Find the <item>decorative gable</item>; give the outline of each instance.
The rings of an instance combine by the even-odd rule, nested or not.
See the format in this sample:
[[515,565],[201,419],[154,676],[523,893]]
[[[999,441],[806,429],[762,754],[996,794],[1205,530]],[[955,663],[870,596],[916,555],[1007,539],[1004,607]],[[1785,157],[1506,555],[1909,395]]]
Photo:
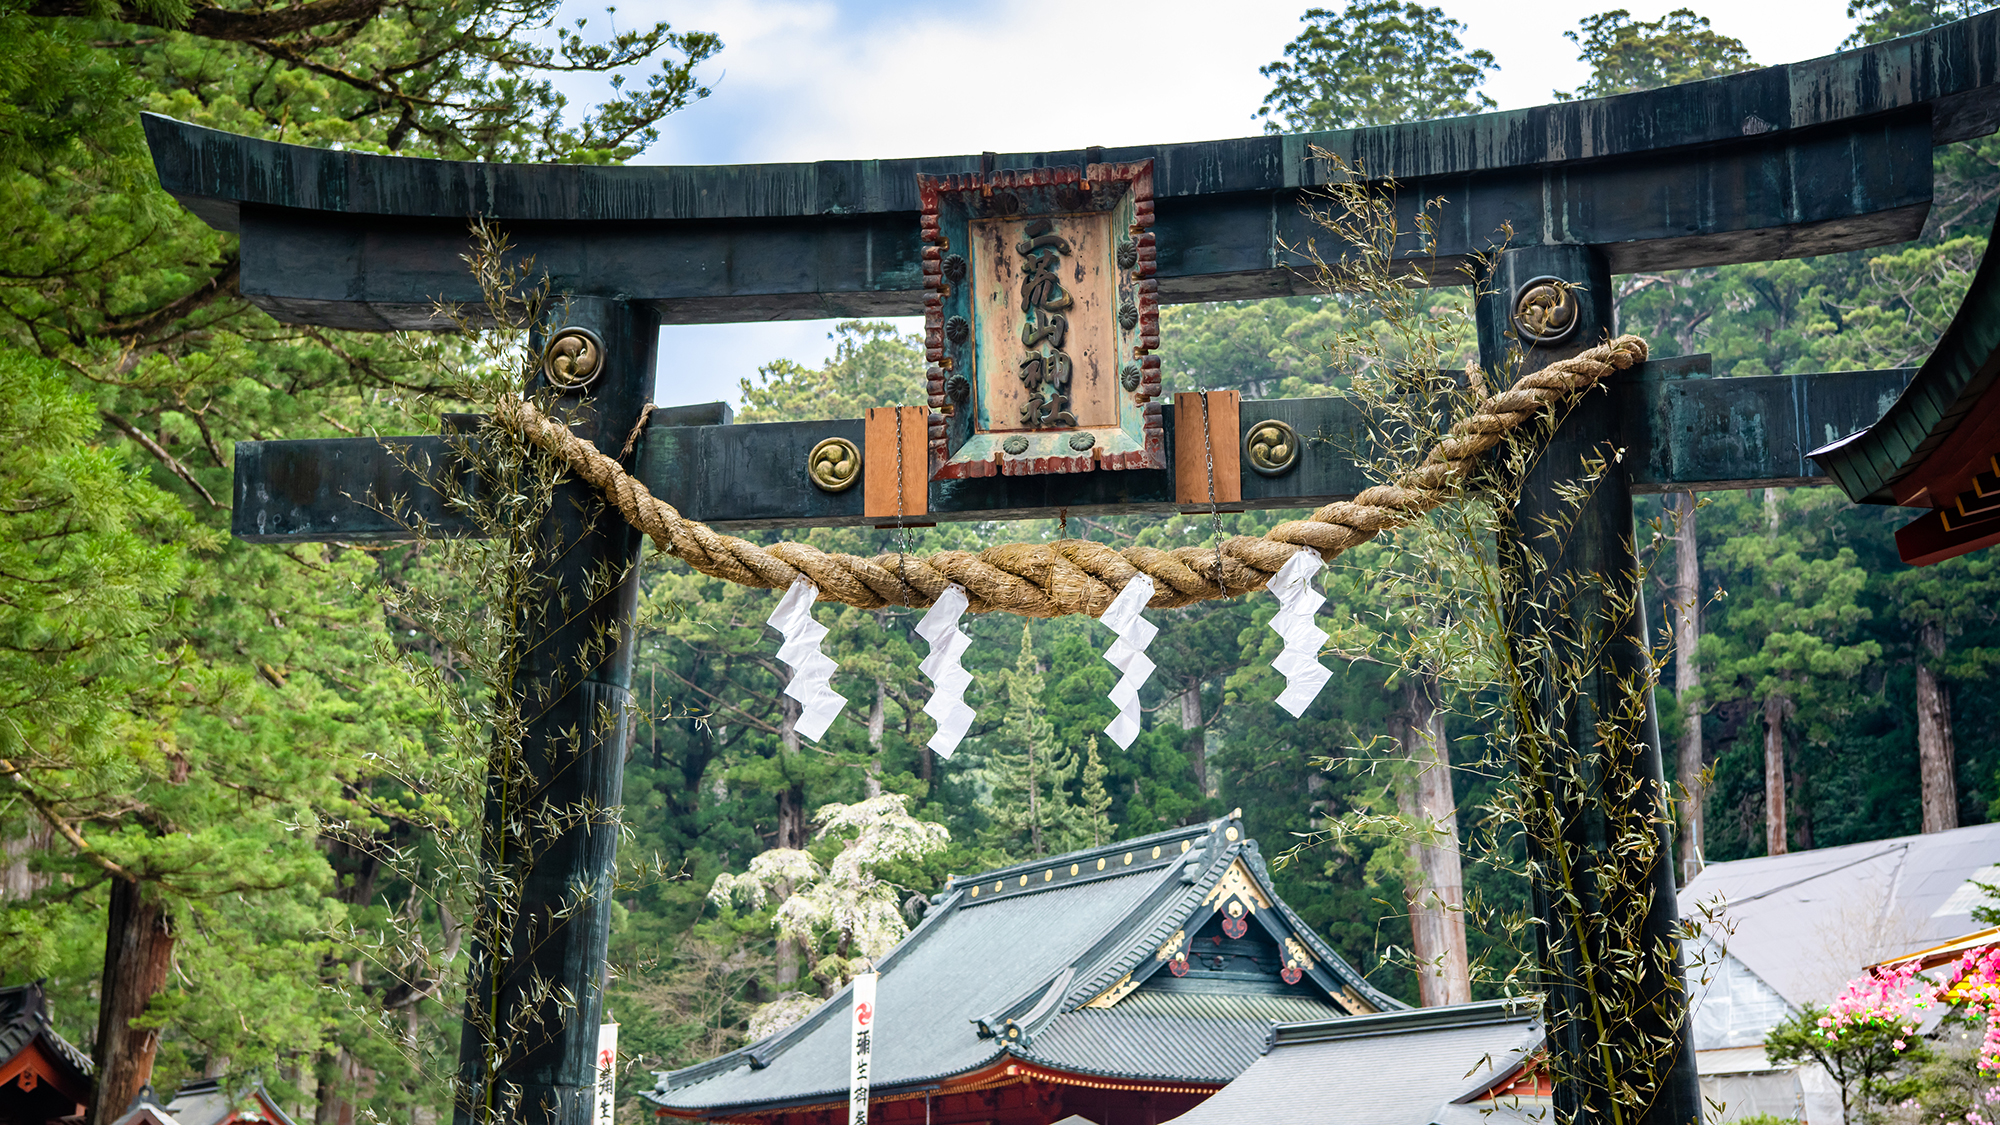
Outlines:
[[1254,857],[1254,844],[1234,850],[1172,932],[1144,958],[1107,987],[1079,1002],[1078,1008],[1109,1009],[1143,988],[1197,993],[1212,988],[1238,993],[1315,995],[1331,1001],[1346,1014],[1366,1014],[1384,1010],[1383,996],[1366,997],[1356,984],[1328,967],[1339,960],[1280,903],[1260,868],[1246,861],[1245,854]]

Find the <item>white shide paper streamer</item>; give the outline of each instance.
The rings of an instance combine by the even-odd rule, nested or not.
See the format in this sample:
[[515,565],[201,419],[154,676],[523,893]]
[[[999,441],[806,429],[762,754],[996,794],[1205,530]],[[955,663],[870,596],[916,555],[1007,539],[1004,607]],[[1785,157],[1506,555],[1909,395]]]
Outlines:
[[957,626],[969,603],[966,593],[959,585],[948,586],[916,627],[916,633],[930,643],[930,653],[919,668],[934,683],[934,690],[923,711],[937,722],[937,729],[927,746],[940,757],[949,759],[968,730],[975,713],[963,700],[972,676],[961,665],[961,659],[972,639]]
[[829,631],[811,615],[818,592],[816,586],[802,575],[795,580],[767,622],[786,638],[778,651],[778,658],[794,670],[784,694],[800,702],[803,711],[795,727],[799,734],[817,742],[848,701],[830,689],[830,680],[837,667],[836,662],[821,652],[820,643]]
[[1104,731],[1122,749],[1127,748],[1140,731],[1139,690],[1157,667],[1143,652],[1159,632],[1157,627],[1143,618],[1142,612],[1155,592],[1155,585],[1150,576],[1140,572],[1132,578],[1098,620],[1113,631],[1118,638],[1105,653],[1105,659],[1124,674],[1107,697],[1120,708],[1118,713]]
[[1295,718],[1302,714],[1331,678],[1331,671],[1319,662],[1317,654],[1329,635],[1315,624],[1314,615],[1325,599],[1312,582],[1324,564],[1321,555],[1314,549],[1301,547],[1269,581],[1267,587],[1279,600],[1281,606],[1269,625],[1284,641],[1284,649],[1271,665],[1286,678],[1287,686],[1275,701]]

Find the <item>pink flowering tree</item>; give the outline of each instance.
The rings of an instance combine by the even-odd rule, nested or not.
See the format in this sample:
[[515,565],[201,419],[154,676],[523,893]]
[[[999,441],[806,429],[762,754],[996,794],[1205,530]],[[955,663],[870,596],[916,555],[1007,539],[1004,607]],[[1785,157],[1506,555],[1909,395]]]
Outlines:
[[1928,1057],[1928,1046],[1918,1033],[1921,1007],[1929,1002],[1923,987],[1916,984],[1916,966],[1911,964],[1856,978],[1827,1009],[1810,1005],[1766,1034],[1766,1054],[1774,1063],[1818,1063],[1840,1087],[1844,1117],[1852,1125],[1880,1120],[1886,1107],[1911,1100],[1911,1069]]
[[[1879,968],[1854,979],[1826,1010],[1809,1007],[1767,1035],[1766,1052],[1774,1062],[1818,1062],[1840,1085],[1849,1122],[1877,1122],[1893,1106],[1899,1120],[1952,1125],[2000,1125],[2000,988],[2000,945],[1971,950],[1934,978],[1922,977],[1917,961]],[[1929,1009],[1941,1016],[1933,1031],[1921,1030]]]

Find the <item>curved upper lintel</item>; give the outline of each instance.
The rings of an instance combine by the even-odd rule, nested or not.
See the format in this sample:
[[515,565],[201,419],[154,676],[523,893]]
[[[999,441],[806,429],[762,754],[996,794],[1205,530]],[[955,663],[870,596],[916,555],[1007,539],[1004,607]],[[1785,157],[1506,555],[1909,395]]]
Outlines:
[[[2000,12],[1990,12],[1905,38],[1833,55],[1660,90],[1457,118],[1324,133],[992,156],[994,170],[1153,159],[1161,298],[1182,301],[1279,295],[1304,289],[1291,248],[1314,233],[1299,204],[1331,171],[1321,151],[1403,184],[1404,209],[1435,196],[1448,200],[1438,231],[1441,281],[1511,225],[1514,242],[1602,245],[1618,271],[1784,258],[1901,241],[1917,234],[1929,206],[1931,146],[1993,131],[2000,122]],[[462,264],[469,216],[495,217],[565,292],[624,295],[656,306],[667,323],[915,314],[922,302],[916,175],[980,170],[982,156],[683,167],[480,164],[314,149],[242,137],[150,115],[144,123],[163,186],[210,224],[244,236],[243,293],[281,319],[356,328],[429,327],[435,301],[477,302]]]
[[[1377,177],[1418,180],[1641,155],[1712,144],[1732,144],[1919,107],[1933,107],[1933,144],[1988,134],[2000,127],[2000,10],[1860,49],[1678,86],[1516,110],[1358,129],[1182,143],[997,155],[995,169],[1154,159],[1156,199],[1295,189],[1325,183],[1328,168],[1313,153],[1331,153]],[[146,113],[145,128],[164,187],[219,229],[235,229],[235,208],[243,204],[358,215],[459,219],[475,214],[511,221],[633,221],[842,217],[918,211],[916,175],[980,171],[980,155],[715,166],[484,164],[311,148],[249,138]]]
[[1900,556],[1911,565],[1928,565],[2000,543],[2000,519],[1992,512],[1992,482],[2000,473],[2000,258],[1991,249],[2000,232],[1997,218],[1978,268],[1949,327],[1899,397],[1869,426],[1808,454],[1849,498],[1859,503],[1892,504],[1932,510],[1895,533]]

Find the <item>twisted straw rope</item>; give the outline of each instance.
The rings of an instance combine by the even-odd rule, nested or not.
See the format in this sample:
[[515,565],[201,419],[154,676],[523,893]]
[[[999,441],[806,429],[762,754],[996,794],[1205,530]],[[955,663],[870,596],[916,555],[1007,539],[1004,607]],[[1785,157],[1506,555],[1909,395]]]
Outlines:
[[712,530],[655,497],[617,461],[525,401],[505,399],[496,410],[495,420],[565,462],[662,550],[704,574],[755,588],[785,589],[802,574],[817,586],[820,598],[867,609],[889,606],[929,607],[951,583],[965,588],[972,612],[1008,611],[1025,616],[1101,615],[1128,581],[1142,570],[1156,581],[1151,608],[1171,608],[1260,589],[1300,547],[1312,547],[1328,559],[1387,530],[1409,525],[1450,499],[1477,458],[1544,409],[1646,359],[1647,345],[1635,336],[1624,336],[1523,376],[1509,389],[1485,399],[1431,449],[1423,463],[1391,484],[1371,487],[1351,500],[1327,504],[1303,520],[1286,521],[1259,537],[1232,537],[1220,545],[1165,550],[1140,546],[1118,549],[1086,540],[1000,545],[979,552],[947,551],[927,556],[829,554],[802,543],[786,542],[766,547]]

